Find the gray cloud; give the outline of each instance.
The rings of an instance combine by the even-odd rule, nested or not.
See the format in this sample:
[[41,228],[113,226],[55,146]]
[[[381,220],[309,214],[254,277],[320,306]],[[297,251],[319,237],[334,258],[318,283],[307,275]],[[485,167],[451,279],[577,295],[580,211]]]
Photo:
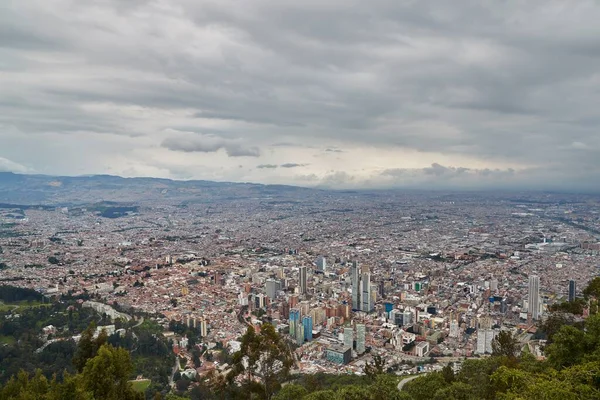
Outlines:
[[[521,2],[406,2],[389,0],[286,3],[275,0],[248,2],[198,0],[180,2],[107,0],[100,2],[35,0],[9,3],[0,16],[0,144],[16,165],[30,165],[33,172],[72,173],[73,169],[105,173],[108,156],[132,161],[135,152],[165,149],[186,153],[218,153],[225,157],[255,157],[264,165],[283,161],[267,158],[266,148],[302,149],[307,143],[327,153],[346,153],[360,148],[403,149],[451,158],[456,166],[466,158],[490,165],[489,170],[445,167],[439,164],[405,173],[426,184],[432,179],[447,178],[447,182],[493,182],[525,186],[527,178],[540,187],[586,185],[579,176],[600,183],[600,123],[596,109],[600,99],[600,44],[600,4],[589,1],[572,8],[558,0]],[[70,152],[62,154],[60,160],[44,155],[44,148],[56,146],[57,136],[67,134]],[[165,130],[174,126],[215,135],[165,137]],[[162,171],[178,171],[177,166],[159,166],[160,154],[143,162]],[[322,178],[328,174],[324,166],[322,171],[306,171]],[[391,183],[402,186],[404,181],[386,174]],[[238,169],[236,164],[222,164],[223,171]],[[360,179],[337,179],[328,181],[357,183]],[[120,171],[138,171],[125,162]],[[526,172],[505,173],[510,166]],[[199,169],[193,175],[201,179],[206,171]],[[503,174],[496,171],[495,165],[505,165]],[[237,171],[223,177],[238,178]],[[404,170],[400,156],[397,170]],[[374,168],[396,170],[389,165]],[[340,171],[351,177],[354,171]]]
[[166,138],[161,144],[161,146],[173,151],[190,152],[205,152],[203,153],[215,152],[223,148],[229,157],[244,157],[242,156],[257,157],[261,156],[258,148],[253,146],[247,147],[233,140],[226,139],[210,134],[208,135],[182,135]]
[[283,163],[285,164],[281,164],[280,167],[285,168],[294,168],[307,166],[308,164],[290,163]]
[[278,166],[274,164],[262,164],[257,166],[258,169],[276,169]]

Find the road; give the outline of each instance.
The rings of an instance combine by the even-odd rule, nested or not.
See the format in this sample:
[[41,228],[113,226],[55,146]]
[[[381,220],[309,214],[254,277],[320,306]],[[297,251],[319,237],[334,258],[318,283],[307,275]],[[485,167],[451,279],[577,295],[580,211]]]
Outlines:
[[421,374],[409,377],[402,380],[398,383],[398,390],[401,391],[405,384],[423,375],[427,374],[428,373],[424,373],[422,374]]
[[141,315],[139,322],[131,328],[135,328],[141,325],[144,321],[144,317],[142,316]]
[[172,372],[169,379],[169,384],[172,388],[174,385],[174,376],[176,372],[180,370],[180,367],[179,356],[176,356],[176,360],[172,370]]

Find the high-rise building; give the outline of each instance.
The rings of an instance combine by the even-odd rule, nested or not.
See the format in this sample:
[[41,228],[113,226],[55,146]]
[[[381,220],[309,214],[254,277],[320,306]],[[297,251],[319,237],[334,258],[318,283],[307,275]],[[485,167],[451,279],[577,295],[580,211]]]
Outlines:
[[540,302],[539,287],[540,283],[539,276],[535,275],[529,275],[528,294],[528,312],[533,320],[538,320],[540,312]]
[[278,293],[281,288],[281,284],[279,280],[272,279],[268,279],[265,283],[265,287],[266,295],[272,300],[276,298]]
[[496,292],[498,289],[498,279],[494,278],[490,280],[490,288],[492,292]]
[[325,273],[327,268],[327,264],[326,259],[324,256],[319,256],[316,261],[317,271]]
[[304,342],[305,340],[305,336],[304,327],[302,323],[298,323],[297,326],[296,333],[295,331],[297,345],[301,346]]
[[507,312],[508,311],[508,307],[507,300],[506,298],[502,298],[500,306],[500,310],[503,314]]
[[449,337],[452,338],[458,338],[460,333],[460,327],[458,321],[457,321],[453,319],[453,320],[450,321],[450,328]]
[[300,321],[300,310],[298,309],[293,308],[288,312],[290,313],[289,320],[289,331],[291,336],[294,337],[296,336],[297,327]]
[[359,310],[361,309],[361,299],[360,276],[360,272],[357,261],[353,261],[351,269],[351,274],[352,296],[352,309]]
[[266,296],[262,293],[258,293],[255,297],[256,305],[257,308],[262,308],[266,306],[266,304],[265,300]]
[[409,325],[413,323],[413,313],[408,309],[404,309],[403,314],[403,325]]
[[299,296],[295,294],[294,294],[290,296],[290,307],[293,308],[298,304],[299,300]]
[[357,337],[357,341],[356,350],[358,354],[362,354],[365,352],[366,342],[366,329],[364,324],[357,324],[356,327]]
[[307,270],[306,266],[300,266],[299,269],[299,293],[302,294],[306,294],[307,292]]
[[281,315],[281,318],[285,319],[289,319],[289,315],[290,309],[289,303],[286,301],[282,301],[284,302],[281,302],[279,307],[279,311]]
[[573,280],[569,280],[568,295],[568,301],[571,302],[575,301],[576,295],[576,282]]
[[378,285],[378,293],[381,298],[385,298],[385,282],[382,280],[381,280]]
[[304,337],[306,341],[308,341],[312,340],[313,320],[311,316],[304,316],[302,320],[302,324],[304,329]]
[[354,332],[352,327],[345,327],[344,330],[344,346],[352,349],[353,347],[354,337]]
[[371,290],[370,273],[362,273],[361,280],[361,305],[360,309],[365,312],[371,312],[373,308],[372,301]]
[[478,330],[477,335],[477,342],[476,353],[480,354],[491,353],[492,351],[492,342],[496,335],[496,331],[489,329],[481,329],[483,330]]
[[398,309],[394,309],[390,312],[390,316],[389,318],[390,322],[398,326],[403,326],[404,316],[402,311]]
[[207,329],[207,322],[205,318],[201,318],[199,322],[200,332],[201,337],[206,337],[207,335],[208,330]]

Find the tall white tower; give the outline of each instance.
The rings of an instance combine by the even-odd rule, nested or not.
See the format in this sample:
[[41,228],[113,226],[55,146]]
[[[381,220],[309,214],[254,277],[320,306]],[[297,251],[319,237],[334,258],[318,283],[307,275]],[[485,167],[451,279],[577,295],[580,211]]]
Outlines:
[[362,302],[360,310],[366,312],[372,312],[373,308],[371,293],[371,288],[370,275],[369,271],[362,274],[361,281],[361,298]]
[[539,276],[535,275],[529,275],[528,296],[528,312],[533,320],[538,320],[540,312],[540,302],[539,285],[540,283]]
[[352,298],[352,308],[357,310],[361,310],[361,297],[360,276],[360,272],[357,261],[353,261],[351,269]]

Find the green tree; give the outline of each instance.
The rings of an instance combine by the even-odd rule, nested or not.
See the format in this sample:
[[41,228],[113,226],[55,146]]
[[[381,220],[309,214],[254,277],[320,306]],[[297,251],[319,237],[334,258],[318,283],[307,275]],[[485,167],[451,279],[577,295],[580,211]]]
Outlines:
[[442,370],[441,372],[443,377],[446,382],[446,383],[450,384],[455,381],[455,375],[451,364],[447,364]]
[[323,390],[319,391],[313,392],[305,396],[302,400],[337,400],[336,397],[336,392],[331,390]]
[[414,400],[430,400],[438,390],[442,389],[447,386],[447,385],[441,373],[433,372],[426,375],[423,375],[405,384],[403,388]]
[[492,355],[495,356],[506,357],[511,360],[515,360],[519,352],[519,341],[515,335],[508,331],[500,331],[498,335],[497,335],[492,342]]
[[453,382],[450,386],[440,389],[433,395],[432,400],[479,400],[473,393],[473,388],[469,385],[465,383],[459,382]]
[[600,277],[595,277],[595,278],[591,280],[588,284],[588,285],[583,291],[583,293],[586,298],[593,297],[599,300],[600,296]]
[[375,378],[375,382],[372,383],[369,388],[370,398],[373,400],[402,400],[407,398],[411,398],[409,394],[405,392],[400,392],[397,387],[399,380],[396,376],[388,374],[378,374]]
[[292,400],[301,399],[309,393],[303,386],[295,384],[289,384],[284,386],[283,386],[281,390],[274,396],[273,395],[273,400]]
[[73,359],[73,363],[78,372],[82,372],[88,360],[94,357],[97,353],[99,348],[107,342],[107,335],[105,330],[102,330],[98,337],[94,339],[94,334],[96,329],[96,325],[93,321],[84,332],[82,332],[77,351]]
[[336,395],[334,398],[336,400],[368,400],[372,399],[371,394],[368,387],[355,385],[350,385],[337,390]]
[[584,332],[574,327],[566,325],[560,328],[560,330],[553,336],[554,342],[545,348],[546,353],[548,357],[548,362],[555,368],[559,369],[563,367],[567,367],[579,363],[582,359],[585,351],[584,340],[585,337]]
[[129,352],[121,348],[115,348],[107,344],[99,348],[98,354],[87,362],[83,371],[83,383],[85,388],[93,394],[95,399],[114,400],[132,400],[143,399],[143,394],[134,391],[130,382],[129,378],[133,370]]
[[380,355],[374,355],[372,362],[367,363],[364,368],[364,371],[367,377],[372,380],[375,380],[377,376],[383,374],[384,372],[385,361],[383,359]]
[[244,385],[249,395],[253,393],[268,400],[281,387],[281,383],[288,379],[290,369],[293,364],[293,358],[288,346],[277,333],[273,325],[266,323],[261,326],[260,333],[256,334],[254,328],[250,326],[241,339],[241,349],[233,355],[232,370],[228,376],[230,383],[238,376],[242,376],[244,380]]

